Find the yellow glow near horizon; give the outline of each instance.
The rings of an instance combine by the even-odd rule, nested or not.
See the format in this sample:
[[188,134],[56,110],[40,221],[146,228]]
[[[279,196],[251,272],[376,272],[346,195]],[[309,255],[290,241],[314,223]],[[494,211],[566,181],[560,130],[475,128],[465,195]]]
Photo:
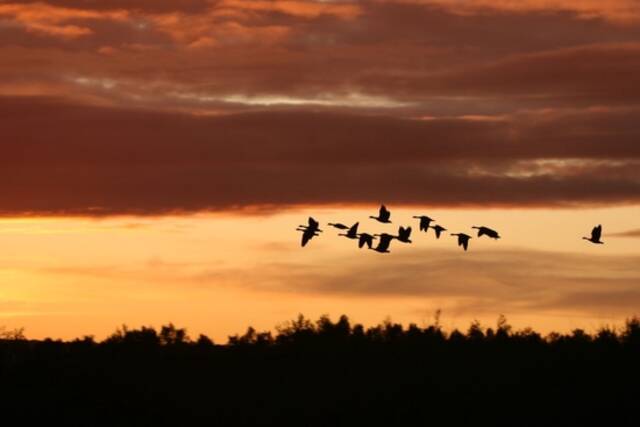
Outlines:
[[[383,225],[367,218],[376,208],[324,208],[287,211],[268,216],[242,216],[219,214],[149,218],[17,218],[0,220],[3,243],[0,253],[0,326],[25,328],[29,338],[58,337],[67,339],[90,334],[102,339],[120,324],[157,326],[170,322],[187,328],[193,337],[202,332],[223,343],[228,335],[242,332],[249,325],[266,330],[301,313],[315,319],[325,312],[335,317],[344,312],[357,322],[375,324],[390,316],[394,321],[423,323],[431,321],[436,308],[443,309],[443,326],[466,328],[473,318],[490,325],[503,312],[516,327],[531,326],[541,331],[592,328],[619,321],[636,313],[604,307],[587,311],[559,304],[539,310],[517,308],[517,304],[504,305],[491,284],[506,280],[499,270],[483,271],[482,278],[473,284],[474,271],[458,271],[450,286],[467,288],[464,294],[416,294],[393,292],[394,282],[385,295],[360,290],[342,292],[315,286],[324,274],[346,280],[369,266],[390,272],[419,249],[427,256],[441,254],[448,260],[474,261],[474,268],[485,269],[483,256],[489,253],[560,254],[581,254],[603,260],[639,256],[638,239],[606,237],[615,232],[640,228],[639,207],[570,210],[516,209],[465,210],[414,208],[395,209],[391,205],[393,225]],[[394,242],[391,254],[382,255],[357,248],[355,242],[335,236],[339,232],[325,225],[332,220],[351,224],[359,220],[362,231],[395,233],[399,224],[414,225],[411,247]],[[419,233],[412,214],[428,214],[453,232],[470,232],[472,224],[497,227],[503,237],[500,241],[473,238],[467,254],[455,246],[455,240],[447,235],[438,240]],[[640,269],[622,265],[609,268],[601,278],[590,268],[579,274],[590,280],[614,281],[640,278]],[[300,234],[294,229],[311,215],[319,219],[325,232],[302,250],[299,246]],[[603,223],[605,246],[591,245],[581,239],[597,223]],[[513,293],[527,291],[519,281],[515,279]],[[570,273],[548,271],[561,278]],[[528,271],[525,258],[521,271]]]

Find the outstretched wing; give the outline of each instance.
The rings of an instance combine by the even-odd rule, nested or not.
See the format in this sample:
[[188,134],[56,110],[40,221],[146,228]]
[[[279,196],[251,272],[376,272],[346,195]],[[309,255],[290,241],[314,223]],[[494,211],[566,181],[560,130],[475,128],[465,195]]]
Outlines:
[[310,228],[318,228],[319,226],[319,222],[314,219],[315,218],[309,217],[308,222]]
[[384,234],[380,236],[380,240],[376,250],[381,251],[385,251],[389,248],[391,241],[393,238],[393,236],[386,234]]
[[485,227],[481,227],[478,229],[478,233],[477,236],[480,237],[484,235],[488,235],[488,229]]
[[390,215],[390,211],[388,211],[385,205],[381,205],[379,212],[379,217],[380,219],[385,220],[389,219]]
[[315,234],[314,230],[310,229],[307,229],[306,231],[305,229],[302,236],[301,245],[303,247],[313,238]]
[[469,240],[465,238],[461,237],[461,242],[460,242],[463,247],[466,252],[468,248],[468,246]]
[[370,250],[371,246],[372,248],[372,243],[373,237],[367,234],[362,234],[360,236],[358,244],[359,248],[361,248],[366,244]]
[[599,225],[595,227],[594,227],[592,231],[592,240],[597,241],[599,241],[601,237],[602,231],[602,227],[603,226]]
[[350,227],[347,233],[350,236],[356,236],[357,234],[358,229],[359,225],[359,222],[356,222],[355,224]]

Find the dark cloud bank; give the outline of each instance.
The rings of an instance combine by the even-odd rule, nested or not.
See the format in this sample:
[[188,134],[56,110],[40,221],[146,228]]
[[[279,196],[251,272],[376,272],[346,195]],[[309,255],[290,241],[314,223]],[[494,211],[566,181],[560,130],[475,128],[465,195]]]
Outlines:
[[345,203],[370,203],[425,204],[447,206],[548,206],[640,202],[640,149],[637,124],[640,112],[635,110],[569,113],[560,116],[516,115],[497,121],[450,118],[421,120],[331,112],[278,111],[200,117],[176,113],[162,113],[76,105],[51,99],[27,98],[1,98],[0,103],[0,123],[3,151],[0,162],[4,176],[0,183],[3,200],[0,209],[3,214],[159,214],[174,211],[219,210],[246,206]]

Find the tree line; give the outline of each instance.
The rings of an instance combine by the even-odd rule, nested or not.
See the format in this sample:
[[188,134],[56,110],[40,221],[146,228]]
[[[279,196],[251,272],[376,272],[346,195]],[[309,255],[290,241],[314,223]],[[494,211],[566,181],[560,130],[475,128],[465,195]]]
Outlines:
[[577,329],[567,333],[541,334],[530,328],[514,330],[502,315],[494,327],[485,327],[475,321],[465,330],[444,331],[437,318],[431,326],[405,325],[388,321],[369,327],[352,323],[345,314],[334,321],[327,315],[313,321],[301,315],[270,332],[248,328],[245,333],[229,336],[227,344],[217,344],[207,336],[190,337],[185,329],[169,324],[157,329],[152,327],[130,328],[124,325],[100,342],[89,336],[68,341],[27,339],[23,330],[0,329],[0,397],[5,415],[19,416],[25,422],[60,422],[70,425],[176,425],[195,424],[228,425],[426,425],[437,422],[452,425],[495,425],[507,423],[531,425],[604,421],[618,425],[634,425],[640,376],[640,317],[631,317],[620,329],[604,327],[592,333]]

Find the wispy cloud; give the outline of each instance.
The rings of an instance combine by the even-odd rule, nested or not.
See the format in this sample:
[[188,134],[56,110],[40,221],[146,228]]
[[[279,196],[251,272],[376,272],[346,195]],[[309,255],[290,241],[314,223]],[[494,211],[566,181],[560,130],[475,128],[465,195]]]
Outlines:
[[635,230],[630,230],[612,233],[608,233],[606,237],[625,237],[636,238],[640,238],[640,229],[633,229]]
[[194,280],[212,285],[223,283],[239,285],[263,291],[302,293],[360,298],[390,297],[409,297],[448,300],[456,311],[465,313],[492,314],[500,310],[532,315],[545,312],[578,313],[597,316],[603,313],[614,313],[626,315],[640,305],[640,291],[637,286],[640,281],[639,256],[599,256],[526,250],[505,250],[468,253],[453,251],[415,249],[410,253],[388,256],[372,263],[368,253],[341,262],[348,266],[340,269],[330,269],[323,266],[336,264],[326,259],[321,264],[271,263],[258,265],[250,269],[221,269],[198,273]]

